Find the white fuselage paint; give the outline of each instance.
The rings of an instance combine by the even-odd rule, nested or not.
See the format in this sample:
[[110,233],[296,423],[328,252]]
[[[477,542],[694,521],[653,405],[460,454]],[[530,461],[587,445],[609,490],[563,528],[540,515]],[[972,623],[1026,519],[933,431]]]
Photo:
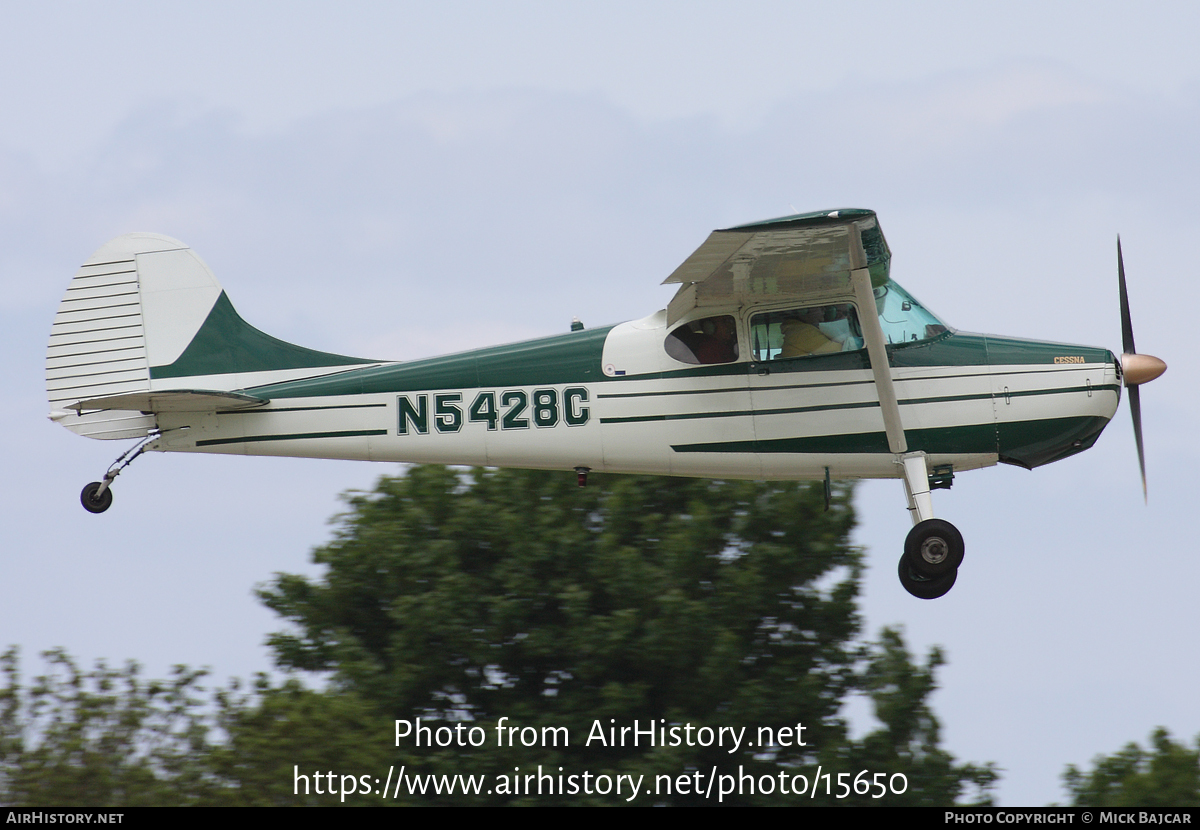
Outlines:
[[[608,335],[603,353],[606,381],[507,387],[432,389],[426,391],[275,399],[258,409],[207,414],[161,413],[156,418],[163,433],[156,450],[553,469],[584,467],[597,471],[759,479],[801,479],[832,478],[895,478],[903,475],[892,452],[755,452],[754,442],[883,433],[884,426],[870,369],[759,374],[760,368],[743,362],[747,371],[706,377],[660,375],[683,367],[662,351],[665,317],[661,314],[615,327]],[[964,427],[981,427],[1084,416],[1111,418],[1117,408],[1119,379],[1114,364],[1095,362],[1057,365],[895,367],[891,370],[906,432]],[[929,452],[929,467],[950,464],[957,472],[996,464],[997,452]],[[188,379],[194,388],[243,389],[252,385],[233,375]],[[744,444],[742,451],[677,451],[681,445]],[[491,393],[495,406],[472,418],[471,405]],[[417,418],[424,398],[425,422]],[[540,417],[533,409],[540,394]]]

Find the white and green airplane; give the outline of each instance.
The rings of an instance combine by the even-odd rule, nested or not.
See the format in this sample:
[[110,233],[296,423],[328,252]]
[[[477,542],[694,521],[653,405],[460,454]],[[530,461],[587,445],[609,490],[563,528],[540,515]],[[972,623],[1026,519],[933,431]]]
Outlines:
[[1138,387],[1167,368],[1161,360],[1135,353],[1118,242],[1124,353],[1119,359],[1106,349],[965,333],[948,327],[889,277],[890,252],[873,211],[846,209],[790,216],[716,231],[664,281],[681,286],[667,308],[639,320],[587,330],[576,321],[567,333],[510,345],[406,362],[368,360],[311,350],[272,338],[243,321],[205,263],[187,245],[165,236],[138,232],[109,241],[80,267],[58,309],[48,347],[47,383],[52,419],[82,436],[138,441],[80,495],[84,507],[95,514],[109,509],[114,477],[144,450],[289,456],[573,470],[583,485],[589,471],[723,478],[824,480],[862,478],[901,478],[914,524],[899,565],[900,581],[913,596],[942,597],[955,582],[965,547],[957,528],[933,516],[931,490],[950,486],[955,473],[1004,462],[1032,469],[1091,447],[1117,409],[1122,385],[1128,387],[1145,487]]

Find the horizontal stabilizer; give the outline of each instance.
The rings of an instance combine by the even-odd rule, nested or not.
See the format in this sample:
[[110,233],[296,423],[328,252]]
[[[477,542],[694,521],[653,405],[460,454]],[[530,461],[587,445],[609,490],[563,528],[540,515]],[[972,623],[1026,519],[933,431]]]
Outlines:
[[252,408],[264,405],[270,400],[240,393],[207,390],[166,390],[162,391],[133,393],[95,398],[71,404],[68,408],[81,415],[83,411],[106,410],[118,410],[139,411],[145,413],[176,412],[204,412]]

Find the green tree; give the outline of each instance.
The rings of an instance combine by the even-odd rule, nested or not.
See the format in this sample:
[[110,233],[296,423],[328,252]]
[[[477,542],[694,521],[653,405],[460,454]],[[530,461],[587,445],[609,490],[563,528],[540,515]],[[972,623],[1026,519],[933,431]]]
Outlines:
[[[317,691],[304,688],[293,678],[275,687],[260,675],[251,694],[239,694],[235,688],[218,693],[214,734],[219,736],[204,753],[203,766],[219,786],[209,789],[204,798],[205,805],[234,806],[335,806],[367,802],[360,794],[362,774],[379,774],[397,759],[381,732],[379,712],[349,691]],[[368,802],[387,806],[391,803],[379,798]],[[349,790],[347,798],[329,794]]]
[[116,670],[101,662],[91,672],[83,671],[61,649],[45,653],[49,671],[35,678],[28,690],[21,686],[16,648],[10,648],[0,659],[5,685],[0,691],[0,802],[15,806],[95,807],[105,805],[145,806],[200,803],[211,791],[212,783],[204,768],[208,729],[202,707],[204,689],[198,685],[204,674],[178,666],[170,681],[145,681],[135,662]]
[[976,796],[973,803],[990,804],[990,790],[999,778],[994,766],[960,765],[940,745],[940,725],[927,700],[936,689],[935,671],[945,661],[941,649],[933,649],[924,666],[914,664],[899,632],[885,628],[878,643],[870,649],[867,667],[862,676],[863,688],[870,698],[880,727],[847,747],[847,767],[903,773],[913,785],[907,793],[887,798],[888,805],[937,807],[955,803],[968,794]]
[[[16,806],[239,805],[457,803],[627,803],[631,789],[605,793],[595,776],[644,776],[636,803],[713,803],[696,792],[733,786],[724,804],[949,804],[971,795],[987,800],[995,770],[959,764],[939,746],[938,723],[928,705],[942,657],[935,649],[923,665],[912,660],[899,634],[885,629],[879,643],[863,644],[856,607],[861,555],[847,542],[853,522],[849,489],[838,489],[827,514],[819,488],[793,484],[598,477],[583,491],[562,474],[416,467],[403,477],[383,479],[374,493],[353,496],[333,542],[314,554],[328,569],[318,581],[283,574],[260,594],[295,627],[272,639],[281,668],[323,673],[331,683],[323,690],[305,689],[296,678],[205,689],[202,673],[179,666],[168,681],[146,681],[135,664],[82,671],[63,652],[48,653],[49,671],[22,687],[14,649],[0,658],[0,802]],[[395,746],[395,719],[429,727],[483,726],[481,746],[416,746],[410,736]],[[440,794],[412,795],[408,785],[427,774],[486,776],[480,795]],[[870,697],[879,725],[862,740],[852,740],[840,711],[854,693]],[[679,741],[631,741],[634,725],[678,730]],[[562,776],[593,775],[591,791],[558,796]],[[500,747],[494,726],[502,716],[518,731]],[[536,794],[538,769],[551,777],[556,795]],[[701,729],[744,728],[735,747],[727,730],[707,741]],[[782,793],[785,783],[819,793],[815,800]],[[876,800],[878,775],[900,793]],[[383,794],[388,780],[406,783]]]
[[[329,797],[331,786],[344,787],[340,776],[348,771],[379,771],[395,759],[379,742],[378,713],[349,692],[327,693],[304,689],[293,679],[274,687],[261,675],[250,691],[242,692],[238,683],[212,691],[200,685],[205,673],[178,666],[169,681],[144,680],[135,662],[116,670],[101,662],[87,672],[59,649],[45,654],[49,670],[22,687],[15,648],[0,656],[0,669],[5,681],[0,691],[0,805],[24,807],[339,805],[341,800]],[[317,780],[317,774],[337,773],[337,778]]]
[[1073,765],[1068,766],[1063,777],[1074,806],[1100,808],[1148,808],[1171,809],[1200,807],[1200,735],[1192,748],[1173,741],[1166,729],[1159,727],[1150,737],[1150,749],[1144,749],[1133,741],[1111,756],[1096,756],[1091,772],[1083,772]]
[[[818,765],[833,775],[869,771],[908,775],[908,793],[881,803],[951,803],[976,784],[985,797],[995,771],[957,765],[938,745],[937,723],[926,703],[940,654],[923,667],[913,666],[898,634],[889,631],[874,649],[862,645],[856,604],[862,558],[848,540],[854,520],[849,488],[837,488],[828,513],[819,487],[798,484],[594,476],[586,489],[562,473],[413,467],[406,476],[382,479],[373,493],[353,495],[332,542],[313,554],[328,569],[321,580],[283,574],[259,593],[265,603],[295,625],[270,639],[281,668],[329,673],[336,687],[373,703],[384,717],[379,739],[391,740],[391,718],[432,726],[477,725],[487,728],[483,746],[415,747],[408,738],[396,752],[408,772],[484,774],[492,786],[515,773],[642,775],[660,791],[638,803],[710,803],[678,778],[697,773],[735,776],[742,788],[724,803],[798,803],[779,793],[780,776],[814,775]],[[622,742],[619,729],[637,726],[747,727],[741,745],[670,745]],[[840,711],[855,691],[871,694],[882,727],[861,742],[851,741]],[[502,716],[515,728],[533,727],[536,746],[499,746],[495,726]],[[493,786],[493,803],[551,803],[554,799],[500,786]],[[561,798],[563,803],[622,801],[627,793]],[[839,800],[827,796],[810,803],[873,803],[870,794]],[[758,728],[770,729],[776,744],[760,745]]]

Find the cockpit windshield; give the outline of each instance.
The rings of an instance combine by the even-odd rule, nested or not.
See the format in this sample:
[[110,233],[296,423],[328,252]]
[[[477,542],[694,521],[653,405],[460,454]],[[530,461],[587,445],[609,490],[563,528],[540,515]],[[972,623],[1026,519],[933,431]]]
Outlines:
[[[857,309],[853,303],[779,309],[755,314],[750,318],[751,358],[760,362],[864,349],[865,343]],[[948,330],[946,326],[896,283],[889,281],[874,290],[880,325],[887,344],[898,345],[927,340]]]
[[874,289],[875,300],[879,315],[879,321],[887,344],[900,344],[929,339],[947,331],[948,327],[937,318],[894,281],[889,280],[883,285]]

